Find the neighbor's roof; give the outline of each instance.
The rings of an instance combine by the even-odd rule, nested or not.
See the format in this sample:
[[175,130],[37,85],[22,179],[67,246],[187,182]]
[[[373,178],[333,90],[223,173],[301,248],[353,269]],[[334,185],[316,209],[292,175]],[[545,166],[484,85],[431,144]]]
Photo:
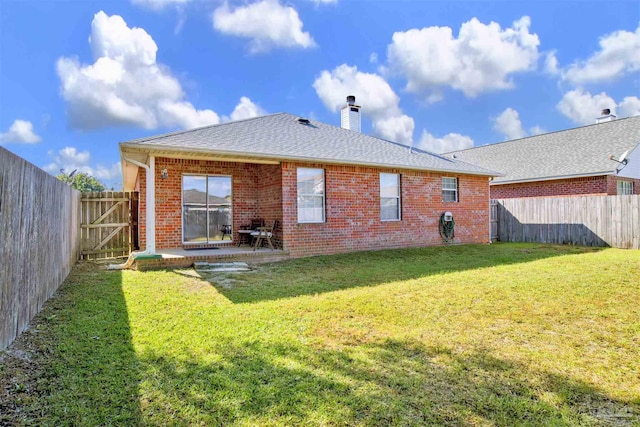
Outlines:
[[618,158],[627,150],[632,151],[640,142],[640,116],[591,125],[478,147],[444,154],[448,157],[479,165],[486,168],[503,172],[504,176],[495,178],[492,184],[501,184],[589,176],[615,174],[617,168],[621,164],[609,159],[610,154]]
[[312,120],[307,124],[300,123],[297,116],[285,113],[270,115],[124,142],[120,144],[121,156],[145,163],[142,153],[171,157],[183,157],[254,162],[278,162],[287,160],[386,167],[469,174],[487,176],[497,176],[501,174],[456,159],[448,158],[400,144]]

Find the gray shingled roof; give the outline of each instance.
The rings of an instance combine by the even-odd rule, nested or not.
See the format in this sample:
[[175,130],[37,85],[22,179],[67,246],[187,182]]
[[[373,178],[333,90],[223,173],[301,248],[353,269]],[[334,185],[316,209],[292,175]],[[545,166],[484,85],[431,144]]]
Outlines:
[[279,113],[260,117],[124,142],[120,144],[121,152],[144,149],[150,152],[175,151],[259,159],[311,161],[338,164],[364,165],[470,174],[488,176],[496,176],[500,174],[490,170],[470,164],[371,136],[312,120],[307,124],[300,123],[297,116],[285,113]]
[[628,150],[630,151],[637,147],[640,142],[640,116],[591,125],[478,147],[444,154],[451,159],[454,154],[456,159],[475,164],[493,170],[503,172],[504,176],[493,179],[494,184],[550,179],[566,177],[613,174],[620,164],[609,159],[610,154],[618,157]]

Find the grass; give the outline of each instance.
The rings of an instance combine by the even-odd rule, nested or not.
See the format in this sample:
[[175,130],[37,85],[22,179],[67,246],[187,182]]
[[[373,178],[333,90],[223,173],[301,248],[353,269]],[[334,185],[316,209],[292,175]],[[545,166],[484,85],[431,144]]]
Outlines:
[[488,246],[463,246],[371,252],[294,260],[261,267],[250,273],[198,277],[193,270],[145,272],[113,272],[92,264],[80,264],[30,327],[6,353],[0,353],[0,425],[230,425],[234,426],[345,425],[552,425],[640,425],[640,251],[526,244],[500,244]]

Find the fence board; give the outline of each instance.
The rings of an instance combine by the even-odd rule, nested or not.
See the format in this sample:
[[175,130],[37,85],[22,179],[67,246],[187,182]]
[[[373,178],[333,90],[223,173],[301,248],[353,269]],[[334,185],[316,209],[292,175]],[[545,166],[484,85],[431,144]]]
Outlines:
[[[640,195],[626,195],[624,196],[596,196],[541,198],[526,198],[493,200],[491,206],[492,224],[495,219],[498,240],[508,242],[531,242],[580,245],[587,246],[610,246],[619,248],[640,249]],[[492,209],[495,203],[496,209]]]

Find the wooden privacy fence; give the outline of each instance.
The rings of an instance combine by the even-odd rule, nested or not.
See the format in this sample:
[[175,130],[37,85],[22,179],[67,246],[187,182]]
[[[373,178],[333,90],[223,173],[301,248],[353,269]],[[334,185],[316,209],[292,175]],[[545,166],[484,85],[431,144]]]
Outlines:
[[87,259],[110,258],[128,256],[131,251],[137,248],[137,214],[138,192],[95,192],[93,193],[83,193],[81,201],[81,259]]
[[79,235],[80,193],[41,169],[0,147],[0,350],[4,349],[13,341],[65,279],[78,258],[79,252]]
[[[640,195],[627,195],[625,196],[594,196],[543,198],[524,198],[504,199],[492,201],[492,221],[497,220],[497,239],[504,242],[531,242],[593,246],[609,246],[619,248],[640,249]],[[494,218],[493,201],[496,206]]]

